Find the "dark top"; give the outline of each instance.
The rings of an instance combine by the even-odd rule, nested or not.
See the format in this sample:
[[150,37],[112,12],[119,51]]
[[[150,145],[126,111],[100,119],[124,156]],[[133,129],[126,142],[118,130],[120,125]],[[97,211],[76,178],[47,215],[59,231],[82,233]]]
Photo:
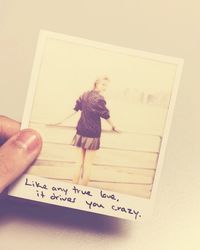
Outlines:
[[99,94],[100,93],[94,90],[93,90],[91,91],[85,92],[84,94],[80,96],[78,100],[76,102],[74,109],[76,111],[80,110],[81,112],[81,116],[79,120],[76,128],[77,130],[77,134],[88,137],[95,138],[99,138],[101,134],[101,118],[108,119],[109,119],[110,116],[109,111],[106,107],[106,102],[103,96]]

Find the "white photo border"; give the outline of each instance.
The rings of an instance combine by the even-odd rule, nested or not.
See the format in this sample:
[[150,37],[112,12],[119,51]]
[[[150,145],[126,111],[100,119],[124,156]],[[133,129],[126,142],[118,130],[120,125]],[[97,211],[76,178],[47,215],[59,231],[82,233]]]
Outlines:
[[[100,42],[93,41],[86,39],[53,32],[45,30],[40,30],[39,35],[30,81],[30,83],[26,99],[22,122],[21,129],[27,128],[29,124],[37,83],[37,79],[39,75],[44,50],[47,39],[56,39],[73,43],[110,51],[153,60],[162,62],[175,64],[177,67],[175,78],[173,83],[169,107],[168,109],[163,136],[154,179],[150,199],[141,198],[133,196],[107,191],[105,192],[115,194],[119,197],[122,204],[133,207],[142,214],[142,218],[146,218],[152,211],[153,205],[155,201],[156,193],[158,186],[168,139],[176,100],[180,81],[184,62],[184,60],[180,58],[176,58],[158,54],[117,46]],[[46,183],[51,186],[52,184],[52,180],[45,178],[24,174],[10,189],[8,193],[10,196],[43,202],[39,197],[34,197],[33,192],[26,190],[24,184],[27,178]],[[45,203],[54,204],[60,206],[72,207],[73,208],[116,217],[133,220],[133,215],[125,213],[115,213],[109,210],[102,210],[94,209],[93,211],[86,207],[82,207],[78,202],[76,206],[68,204],[62,205],[56,203],[50,200],[45,200]],[[73,185],[71,184],[53,180],[53,183],[60,183],[60,185]],[[91,190],[91,192],[95,192],[99,189],[87,187],[87,190]],[[98,198],[95,198],[98,203]],[[78,187],[82,186],[76,185]]]

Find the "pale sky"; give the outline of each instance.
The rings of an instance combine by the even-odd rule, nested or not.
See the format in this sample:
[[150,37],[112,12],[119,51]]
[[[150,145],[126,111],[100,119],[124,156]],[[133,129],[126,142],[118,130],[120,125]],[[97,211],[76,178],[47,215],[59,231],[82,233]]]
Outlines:
[[175,75],[177,66],[173,64],[157,61],[105,50],[92,47],[49,38],[46,43],[44,52],[38,77],[32,118],[44,115],[48,113],[57,116],[70,111],[74,105],[74,102],[81,93],[92,88],[94,82],[99,75],[107,75],[111,80],[108,91],[122,91],[127,88],[132,89],[137,89],[147,91],[171,92],[171,90]]

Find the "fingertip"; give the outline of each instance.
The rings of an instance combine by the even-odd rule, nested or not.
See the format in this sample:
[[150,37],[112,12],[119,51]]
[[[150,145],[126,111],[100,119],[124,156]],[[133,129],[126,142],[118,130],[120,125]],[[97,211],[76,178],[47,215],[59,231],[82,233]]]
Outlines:
[[29,151],[33,151],[35,150],[40,151],[40,150],[42,146],[42,138],[40,134],[37,131],[30,128],[28,128],[21,130],[18,134],[16,140],[17,143],[23,147],[23,146],[29,150]]
[[42,138],[40,134],[36,131],[32,129],[28,128],[20,131],[7,140],[0,149],[0,192],[13,181],[19,176],[24,173],[28,167],[30,167],[32,163],[38,156],[41,150],[42,146]]

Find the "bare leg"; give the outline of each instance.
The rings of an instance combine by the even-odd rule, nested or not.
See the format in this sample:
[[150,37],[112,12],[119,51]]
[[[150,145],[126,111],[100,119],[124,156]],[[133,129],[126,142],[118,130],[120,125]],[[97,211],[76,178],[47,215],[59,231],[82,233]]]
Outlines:
[[77,152],[76,156],[77,154],[76,159],[76,163],[74,169],[74,173],[72,182],[74,183],[72,184],[78,184],[79,180],[81,176],[81,172],[83,164],[85,154],[85,150],[81,148],[77,147],[76,148]]
[[86,185],[84,186],[88,185],[88,183],[90,179],[91,168],[94,160],[95,154],[96,151],[94,150],[86,150],[85,155],[83,169],[83,179],[82,177],[80,184],[82,185]]

